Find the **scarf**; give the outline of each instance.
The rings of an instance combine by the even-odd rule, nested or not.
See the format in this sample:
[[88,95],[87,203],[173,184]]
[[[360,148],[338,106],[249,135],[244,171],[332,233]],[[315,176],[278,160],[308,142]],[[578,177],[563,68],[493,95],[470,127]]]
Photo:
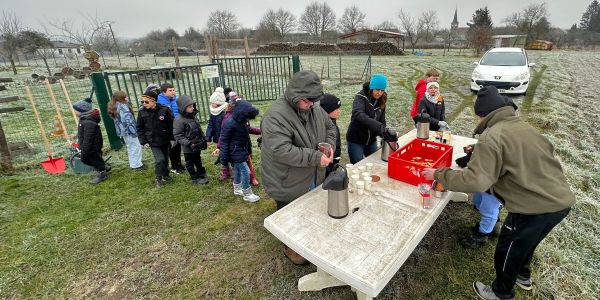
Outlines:
[[425,95],[426,99],[430,102],[434,104],[437,104],[438,102],[438,96],[440,95],[439,92],[434,95],[433,96],[426,92]]
[[227,103],[225,103],[220,106],[216,108],[213,108],[212,105],[210,106],[209,107],[211,115],[212,115],[216,116],[220,114],[226,109],[229,104]]

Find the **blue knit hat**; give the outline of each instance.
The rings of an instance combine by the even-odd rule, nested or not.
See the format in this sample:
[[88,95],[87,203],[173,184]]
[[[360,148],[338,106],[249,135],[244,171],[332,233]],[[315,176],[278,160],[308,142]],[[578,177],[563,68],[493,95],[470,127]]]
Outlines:
[[387,78],[385,75],[381,74],[373,74],[370,81],[369,88],[372,90],[376,89],[381,90],[385,90],[387,86]]
[[73,104],[73,108],[77,111],[81,113],[85,113],[91,111],[92,109],[92,100],[89,98],[85,98]]

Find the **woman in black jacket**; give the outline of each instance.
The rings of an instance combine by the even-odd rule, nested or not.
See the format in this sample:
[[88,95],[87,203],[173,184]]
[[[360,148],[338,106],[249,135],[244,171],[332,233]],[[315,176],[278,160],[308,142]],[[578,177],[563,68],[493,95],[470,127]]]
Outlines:
[[418,113],[426,112],[430,117],[429,125],[429,130],[433,131],[437,131],[448,126],[445,120],[445,106],[443,98],[440,94],[439,89],[439,84],[436,82],[431,82],[427,84],[426,91],[423,97],[418,104]]
[[157,187],[162,187],[164,182],[172,179],[169,175],[168,162],[170,141],[174,140],[173,133],[173,116],[169,108],[156,102],[157,94],[151,91],[147,91],[142,96],[142,101],[143,108],[138,112],[137,126],[138,138],[141,145],[149,144],[151,148],[155,161],[155,167],[156,183]]
[[363,89],[356,94],[353,104],[352,113],[350,124],[346,135],[348,151],[350,162],[354,164],[373,153],[377,150],[376,137],[381,135],[384,140],[392,139],[393,132],[386,128],[385,108],[387,100],[387,94],[385,90],[387,86],[387,77],[381,74],[374,74],[369,82],[363,83]]

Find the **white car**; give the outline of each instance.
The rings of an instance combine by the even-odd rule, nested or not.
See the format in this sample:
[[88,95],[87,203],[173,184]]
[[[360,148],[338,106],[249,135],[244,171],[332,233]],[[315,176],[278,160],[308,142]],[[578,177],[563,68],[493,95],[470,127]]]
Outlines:
[[529,63],[527,55],[524,49],[520,48],[505,48],[504,47],[491,49],[485,53],[479,62],[474,62],[475,68],[471,76],[470,90],[476,92],[485,86],[493,85],[498,89],[500,93],[511,94],[521,94],[525,95],[530,79],[530,68],[536,65],[533,63]]

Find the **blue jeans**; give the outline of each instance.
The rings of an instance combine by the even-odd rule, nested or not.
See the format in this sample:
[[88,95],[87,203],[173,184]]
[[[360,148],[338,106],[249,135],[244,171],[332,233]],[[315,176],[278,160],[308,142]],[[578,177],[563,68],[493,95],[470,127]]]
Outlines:
[[481,217],[479,224],[479,232],[482,233],[487,234],[491,233],[498,219],[499,214],[500,210],[501,204],[496,197],[488,193],[483,192],[479,192],[474,194],[472,200],[475,207],[480,211]]
[[142,166],[142,147],[139,142],[138,136],[124,135],[123,138],[126,144],[130,168],[137,168]]
[[353,164],[357,163],[363,159],[364,158],[372,154],[377,151],[377,147],[376,142],[374,142],[368,145],[354,143],[347,141],[347,145],[350,162]]
[[243,189],[245,190],[249,188],[250,186],[250,171],[247,162],[241,162],[239,163],[233,163],[233,183],[236,184],[241,184]]

